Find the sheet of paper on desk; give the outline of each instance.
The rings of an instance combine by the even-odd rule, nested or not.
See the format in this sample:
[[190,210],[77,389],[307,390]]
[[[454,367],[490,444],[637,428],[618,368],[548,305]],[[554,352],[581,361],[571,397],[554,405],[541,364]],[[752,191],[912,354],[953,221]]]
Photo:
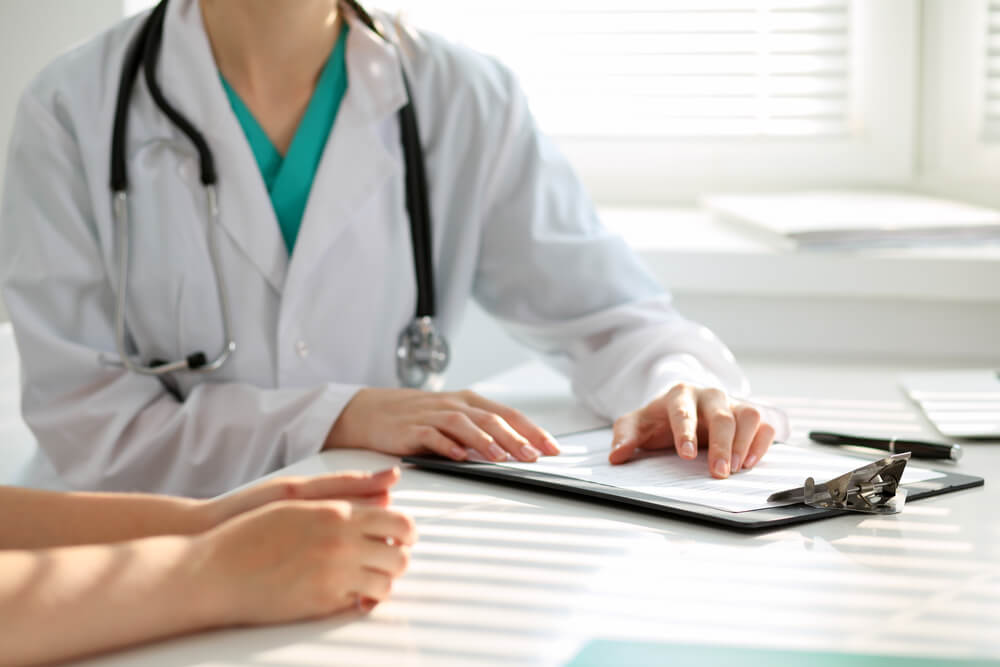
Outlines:
[[[682,459],[671,451],[641,452],[626,465],[612,466],[606,461],[612,433],[609,428],[559,438],[562,455],[545,457],[534,463],[509,462],[497,464],[514,468],[525,468],[625,488],[660,497],[703,505],[731,512],[740,512],[778,506],[765,500],[773,492],[802,486],[806,478],[811,476],[820,483],[866,464],[864,459],[781,444],[773,445],[766,456],[751,471],[742,471],[727,479],[719,480],[709,477],[705,451],[701,451],[698,458],[692,461]],[[903,479],[904,483],[916,482],[943,476],[939,473],[907,465]]]

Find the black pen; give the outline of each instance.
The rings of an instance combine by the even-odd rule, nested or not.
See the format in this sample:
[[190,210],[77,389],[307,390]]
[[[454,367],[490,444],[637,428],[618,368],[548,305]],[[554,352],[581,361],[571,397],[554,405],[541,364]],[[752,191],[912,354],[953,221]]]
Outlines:
[[922,458],[960,460],[962,453],[962,448],[956,444],[941,444],[921,441],[892,438],[886,439],[862,437],[819,431],[811,431],[808,436],[813,441],[824,444],[842,446],[859,446],[879,449],[895,453],[910,452],[913,457]]

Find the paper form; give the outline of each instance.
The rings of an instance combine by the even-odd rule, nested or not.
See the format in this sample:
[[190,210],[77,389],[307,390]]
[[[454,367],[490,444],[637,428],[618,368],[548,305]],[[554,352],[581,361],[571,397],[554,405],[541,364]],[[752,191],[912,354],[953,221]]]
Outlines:
[[[507,467],[544,472],[632,490],[663,498],[702,505],[732,512],[742,512],[794,503],[769,503],[766,498],[775,492],[803,486],[805,479],[811,476],[818,482],[824,482],[863,465],[867,462],[855,457],[781,444],[772,445],[765,457],[751,471],[741,471],[726,479],[719,480],[708,476],[707,451],[701,450],[696,460],[681,459],[672,449],[650,452],[638,451],[634,459],[623,465],[612,466],[607,459],[612,432],[609,428],[558,438],[562,454],[550,457],[542,457],[536,463],[508,462],[495,464]],[[901,479],[904,484],[942,477],[942,473],[914,467],[908,464]],[[479,456],[469,460],[485,460]]]

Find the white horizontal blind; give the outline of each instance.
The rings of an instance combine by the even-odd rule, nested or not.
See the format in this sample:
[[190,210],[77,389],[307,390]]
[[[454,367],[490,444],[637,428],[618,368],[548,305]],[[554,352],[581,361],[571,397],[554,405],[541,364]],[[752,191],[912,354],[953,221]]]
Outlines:
[[847,133],[850,101],[850,0],[540,0],[383,0],[382,7],[402,10],[415,26],[429,29],[499,57],[517,73],[541,125],[551,134],[580,137],[679,137],[827,136]]
[[991,143],[1000,141],[1000,1],[992,0],[988,6],[988,13],[985,62],[985,79],[983,106],[984,110],[983,119],[983,139]]
[[[496,55],[517,73],[541,126],[554,135],[574,137],[762,137],[844,135],[848,130],[850,101],[850,0],[523,0],[371,0],[376,7],[403,12],[414,26],[435,31],[478,50]],[[123,0],[127,14],[153,4],[153,0]]]

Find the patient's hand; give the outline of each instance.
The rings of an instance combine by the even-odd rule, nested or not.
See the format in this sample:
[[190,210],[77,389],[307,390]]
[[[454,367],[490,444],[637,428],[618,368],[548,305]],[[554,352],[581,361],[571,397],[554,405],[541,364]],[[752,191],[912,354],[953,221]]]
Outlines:
[[359,601],[371,605],[388,597],[393,580],[408,567],[409,549],[417,537],[412,519],[400,512],[372,505],[358,505],[343,501],[284,501],[269,504],[241,515],[195,538],[186,566],[195,581],[203,582],[198,611],[206,626],[255,625],[317,617],[354,608]]
[[389,490],[400,478],[399,468],[390,468],[377,473],[355,472],[344,472],[308,477],[281,477],[267,480],[253,486],[216,499],[205,501],[201,509],[207,517],[205,525],[210,528],[240,514],[274,502],[289,500],[345,500],[353,503],[385,506],[389,505]]

